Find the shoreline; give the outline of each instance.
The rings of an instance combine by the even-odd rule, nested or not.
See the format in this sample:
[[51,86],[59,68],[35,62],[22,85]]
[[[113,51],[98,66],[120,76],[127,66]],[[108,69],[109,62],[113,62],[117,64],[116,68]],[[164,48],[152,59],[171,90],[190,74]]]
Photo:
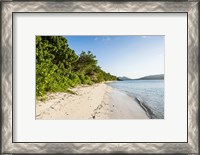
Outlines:
[[79,86],[70,90],[74,91],[77,95],[75,95],[63,92],[48,94],[48,99],[45,101],[37,101],[36,106],[36,119],[47,120],[59,120],[63,119],[70,120],[77,120],[100,119],[98,120],[107,119],[150,119],[146,112],[144,108],[137,101],[137,100],[131,97],[126,94],[111,87],[104,83],[99,84],[94,84],[90,86]]
[[135,98],[135,99],[141,107],[142,109],[143,107],[143,109],[146,113],[149,118],[151,119],[155,119],[156,117],[150,108],[147,106],[136,97]]

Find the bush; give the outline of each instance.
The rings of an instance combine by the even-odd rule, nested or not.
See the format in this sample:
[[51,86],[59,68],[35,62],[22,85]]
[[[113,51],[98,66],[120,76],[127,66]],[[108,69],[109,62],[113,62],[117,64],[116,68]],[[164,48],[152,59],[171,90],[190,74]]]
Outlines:
[[88,84],[90,85],[97,82],[101,82],[107,80],[116,80],[117,78],[108,73],[105,73],[97,64],[96,56],[93,55],[90,51],[86,53],[83,51],[80,56],[76,55],[75,51],[69,48],[67,43],[67,39],[61,36],[37,36],[36,39],[36,97],[40,97],[44,96],[48,92],[59,92],[68,91],[69,88],[74,87],[80,84]]

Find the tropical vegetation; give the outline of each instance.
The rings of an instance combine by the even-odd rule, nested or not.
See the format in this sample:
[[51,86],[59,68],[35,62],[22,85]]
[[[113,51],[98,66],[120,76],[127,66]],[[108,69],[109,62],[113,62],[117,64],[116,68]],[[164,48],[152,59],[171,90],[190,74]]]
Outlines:
[[66,38],[62,36],[36,36],[36,97],[44,96],[48,92],[70,92],[69,88],[75,87],[81,84],[86,84],[91,85],[95,83],[99,83],[104,81],[117,80],[117,77],[103,71],[100,66],[97,65],[97,61],[96,56],[92,54],[89,50],[88,52],[82,51],[81,55],[77,55],[73,49],[69,48],[69,46]]

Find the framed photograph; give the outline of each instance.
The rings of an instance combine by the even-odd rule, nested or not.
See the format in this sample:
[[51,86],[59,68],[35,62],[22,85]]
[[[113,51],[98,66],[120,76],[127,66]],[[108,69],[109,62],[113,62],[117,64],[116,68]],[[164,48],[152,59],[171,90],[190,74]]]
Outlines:
[[141,154],[148,153],[172,153],[199,154],[199,125],[198,121],[199,109],[199,2],[185,1],[152,1],[128,1],[124,2],[100,1],[48,1],[1,1],[1,8],[1,116],[1,153],[5,154],[64,153],[133,153]]

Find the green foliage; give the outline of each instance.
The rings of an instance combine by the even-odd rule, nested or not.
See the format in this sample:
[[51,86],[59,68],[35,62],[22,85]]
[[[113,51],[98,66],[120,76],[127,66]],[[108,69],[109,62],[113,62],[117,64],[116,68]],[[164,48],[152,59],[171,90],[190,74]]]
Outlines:
[[90,84],[111,80],[117,80],[117,77],[103,71],[97,64],[96,56],[94,56],[89,50],[87,53],[83,51],[79,56],[75,53],[76,52],[68,47],[67,39],[61,36],[37,36],[36,39],[36,97],[43,96],[48,92],[69,92],[68,88],[75,87],[80,84],[87,84],[92,85]]
[[93,84],[93,83],[90,77],[86,75],[82,74],[80,75],[79,76],[79,77],[81,81],[82,84],[89,84],[89,85]]
[[37,96],[36,98],[38,99],[36,100],[45,101],[49,98],[46,96]]
[[78,75],[74,72],[73,72],[69,74],[69,79],[70,79],[69,83],[71,87],[74,87],[78,85],[79,84],[81,84],[81,81]]

